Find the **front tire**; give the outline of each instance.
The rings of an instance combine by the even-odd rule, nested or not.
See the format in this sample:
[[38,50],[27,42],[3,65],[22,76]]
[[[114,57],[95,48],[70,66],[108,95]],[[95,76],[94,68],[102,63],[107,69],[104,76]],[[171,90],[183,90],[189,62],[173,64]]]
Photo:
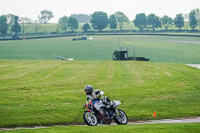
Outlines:
[[117,109],[119,113],[119,115],[118,113],[114,119],[115,122],[120,125],[126,125],[128,122],[128,118],[126,114],[123,110],[119,109]]
[[91,112],[87,111],[85,113],[84,111],[83,118],[85,123],[89,126],[97,126],[98,123],[97,118],[93,113],[91,116]]

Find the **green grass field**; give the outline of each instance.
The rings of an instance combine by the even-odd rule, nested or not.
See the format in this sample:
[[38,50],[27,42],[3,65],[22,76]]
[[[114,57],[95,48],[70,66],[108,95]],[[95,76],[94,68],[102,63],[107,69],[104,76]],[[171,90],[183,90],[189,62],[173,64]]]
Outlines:
[[[72,37],[53,38],[47,39],[39,39],[15,41],[0,41],[0,59],[45,59],[54,59],[54,54],[58,56],[62,56],[68,58],[73,58],[76,60],[112,60],[112,53],[118,49],[118,36],[93,36],[94,40],[90,41],[72,41]],[[192,63],[196,64],[200,63],[200,53],[199,55],[200,47],[200,38],[188,37],[175,37],[153,36],[125,36],[121,35],[119,38],[119,42],[121,46],[125,47],[129,46],[130,50],[129,56],[133,56],[133,47],[136,46],[136,56],[140,56],[149,57],[150,61],[157,62],[169,62]]]
[[[120,100],[123,104],[119,106],[127,113],[129,120],[142,120],[172,118],[178,118],[196,116],[200,116],[200,72],[198,69],[183,65],[187,63],[194,64],[200,64],[200,38],[188,37],[145,36],[126,36],[123,35],[119,36],[119,44],[124,47],[129,47],[132,52],[132,47],[136,46],[136,56],[150,57],[150,62],[120,61],[111,61],[113,51],[118,49],[118,36],[93,36],[94,40],[90,41],[72,41],[72,37],[67,37],[43,39],[39,39],[15,41],[0,41],[0,127],[11,127],[41,125],[66,124],[78,124],[83,123],[82,115],[84,110],[82,106],[85,100],[85,95],[83,89],[85,85],[91,84],[96,88],[103,90],[107,96],[114,100]],[[199,132],[199,123],[196,124],[158,124],[98,127],[79,127],[75,126],[63,127],[56,127],[44,129],[28,130],[2,131],[3,132],[69,132],[86,132],[90,131],[107,132],[189,132]],[[75,61],[63,61],[55,60],[54,55],[75,59]],[[45,25],[47,30],[54,30],[55,25]],[[152,115],[154,111],[157,111],[157,117],[153,119]],[[128,54],[132,57],[132,53]]]
[[[56,24],[40,24],[40,27],[38,32],[48,32],[46,33],[56,32],[56,31],[58,27],[58,25]],[[125,23],[123,27],[123,30],[137,30],[137,29],[132,22],[128,23]],[[25,33],[35,33],[35,29],[33,24],[31,25],[29,25],[25,31]],[[79,23],[79,26],[77,30],[75,31],[78,32],[83,32],[83,30],[81,29],[84,24],[83,23]],[[107,31],[110,30],[108,26],[107,28],[103,29]],[[60,29],[59,27],[59,32],[64,32]],[[97,30],[91,29],[94,31],[95,31]],[[70,31],[69,29],[66,31]],[[116,30],[119,30],[119,26],[118,29]],[[92,28],[92,26],[90,27]]]
[[[198,69],[187,66],[183,64],[169,63],[138,62],[132,61],[125,61],[121,62],[115,61],[67,61],[31,60],[0,60],[0,122],[0,127],[8,127],[23,126],[40,125],[63,124],[83,123],[82,115],[84,110],[82,107],[86,98],[83,89],[86,84],[91,84],[96,88],[103,90],[107,96],[114,100],[119,100],[123,103],[120,107],[126,112],[130,120],[139,120],[156,119],[198,116],[200,115],[200,72]],[[157,111],[157,118],[152,117],[153,111]],[[127,130],[136,127],[134,126],[128,126]],[[69,127],[73,129],[77,127]],[[37,41],[44,41],[43,40],[35,40]]]
[[108,126],[90,127],[71,126],[65,127],[51,127],[44,129],[27,129],[8,131],[4,131],[2,132],[9,133],[49,133],[53,133],[57,132],[62,133],[73,133],[84,132],[84,133],[88,132],[103,133],[101,132],[108,133],[114,132],[117,133],[128,133],[132,132],[137,133],[162,133],[189,133],[187,132],[194,133],[199,133],[200,128],[200,124],[198,123],[191,123],[189,124],[155,124],[137,125],[119,126]]
[[[48,32],[46,33],[56,32],[57,30],[58,25],[53,23],[54,24],[40,24],[40,27],[38,32]],[[135,26],[132,21],[128,23],[124,23],[124,24],[122,28],[122,30],[126,30],[130,31],[135,30],[140,30],[136,27]],[[25,33],[35,33],[35,29],[33,24],[31,25],[29,25],[25,31]],[[79,23],[79,26],[77,30],[74,31],[79,32],[83,32],[83,30],[81,29],[84,24],[83,23]],[[169,30],[178,30],[180,29],[174,26],[171,27],[169,27]],[[109,27],[108,25],[104,30],[105,31],[110,31],[108,30],[112,31]],[[182,30],[191,30],[191,29],[186,27],[186,24],[185,27],[182,28]],[[165,30],[165,28],[163,27],[162,28],[158,28],[155,30]],[[119,25],[118,26],[116,30],[120,30]],[[196,30],[200,30],[198,26],[197,25]],[[153,30],[150,28],[145,28],[148,30]],[[59,32],[63,32],[60,28],[59,31]],[[98,30],[90,29],[93,31],[97,31]],[[66,31],[70,31],[69,29]],[[198,32],[197,34],[199,34]],[[91,27],[92,29],[92,26]]]
[[[38,32],[48,32],[46,33],[55,32],[57,30],[58,26],[57,24],[40,24],[40,27]],[[137,29],[132,22],[128,23],[125,23],[123,27],[123,30],[137,30]],[[29,25],[25,31],[25,33],[35,33],[34,25]],[[78,32],[83,32],[83,30],[81,29],[84,24],[83,23],[79,23],[79,26],[77,30],[75,31]],[[108,26],[107,28],[103,29],[107,31],[110,30]],[[60,29],[59,27],[59,32],[64,32]],[[91,29],[94,31],[95,31],[97,30]],[[69,29],[66,31],[70,31]],[[118,29],[116,30],[119,30],[119,26]],[[92,26],[90,27],[92,28]]]

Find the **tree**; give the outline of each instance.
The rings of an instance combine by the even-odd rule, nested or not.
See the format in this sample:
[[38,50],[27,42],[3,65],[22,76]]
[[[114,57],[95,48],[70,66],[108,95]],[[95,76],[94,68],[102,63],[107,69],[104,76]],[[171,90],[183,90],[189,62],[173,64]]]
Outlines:
[[167,31],[168,29],[172,24],[173,22],[173,19],[170,17],[165,15],[165,17],[164,15],[161,19],[162,24],[165,28]]
[[153,30],[154,32],[155,30],[155,28],[160,28],[161,26],[161,22],[159,17],[154,14],[150,14],[147,18],[147,23]]
[[133,22],[136,27],[140,29],[141,32],[145,27],[146,29],[147,23],[147,18],[145,14],[143,13],[139,13],[141,14],[137,14],[136,17]]
[[7,18],[5,15],[1,15],[3,16],[0,16],[0,34],[1,32],[4,36],[6,34],[8,29]]
[[43,20],[42,20],[40,15],[38,16],[38,20],[39,21],[35,20],[40,23],[44,23]]
[[11,28],[14,33],[15,31],[16,36],[20,31],[21,33],[21,28],[18,22],[19,17],[17,16],[15,16],[14,19],[14,21],[15,19],[14,24]]
[[184,25],[184,19],[182,14],[177,14],[174,20],[174,22],[175,26],[181,29]]
[[41,26],[37,20],[35,20],[34,25],[34,29],[36,34],[38,34],[38,33],[41,28]]
[[8,30],[11,35],[12,33],[12,29],[10,28],[14,25],[15,19],[14,20],[15,16],[16,15],[11,14],[7,14],[9,15],[5,15],[7,16]]
[[116,12],[115,15],[116,19],[119,24],[120,30],[122,30],[122,29],[124,22],[129,22],[129,20],[127,16],[122,12]]
[[60,18],[58,23],[60,28],[61,28],[61,31],[62,29],[65,33],[68,27],[68,17],[66,16],[62,16],[64,17]]
[[195,10],[192,10],[189,15],[189,25],[192,29],[193,31],[198,24],[198,20],[197,22]]
[[90,29],[91,29],[90,25],[87,23],[83,25],[82,28],[84,31],[85,32],[87,32],[89,28]]
[[188,27],[189,23],[189,15],[188,14],[184,14],[184,19],[186,28],[188,31],[188,29],[189,25]]
[[60,25],[58,24],[57,23],[56,32],[57,33],[61,32],[60,31],[59,28],[60,30]]
[[31,19],[29,18],[24,17],[20,17],[19,20],[19,22],[21,26],[21,30],[23,35],[24,35],[25,31],[28,27],[28,25],[29,27],[31,23]]
[[198,20],[199,29],[200,27],[200,9],[196,9],[195,11],[197,22]]
[[89,23],[91,20],[91,15],[83,14],[71,14],[73,15],[69,16],[77,19],[79,23]]
[[100,11],[98,12],[94,12],[92,15],[91,24],[92,22],[92,27],[96,30],[102,31],[102,29],[106,28],[108,24],[108,18],[107,13],[105,13]]
[[115,14],[111,15],[108,21],[110,25],[110,29],[114,29],[112,30],[117,29],[117,23],[115,15],[113,15]]
[[74,30],[78,29],[79,24],[77,20],[78,19],[72,18],[74,17],[69,17],[68,24],[68,25],[70,29],[70,31],[71,29],[73,33],[73,29]]
[[47,10],[43,10],[42,12],[41,10],[41,17],[40,15],[39,20],[42,20],[40,21],[46,24],[47,24],[47,23],[50,19],[54,17],[52,12]]

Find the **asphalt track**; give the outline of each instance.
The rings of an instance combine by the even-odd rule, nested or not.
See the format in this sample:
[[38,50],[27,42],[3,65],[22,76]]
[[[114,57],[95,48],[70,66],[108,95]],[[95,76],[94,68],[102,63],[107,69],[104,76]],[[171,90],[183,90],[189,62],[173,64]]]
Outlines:
[[[142,121],[128,122],[128,125],[145,124],[151,124],[166,123],[173,123],[171,124],[176,123],[200,123],[200,117],[196,117],[194,118],[182,118],[170,119],[154,120]],[[24,127],[8,128],[0,128],[0,130],[13,130],[28,129],[39,129],[53,127],[57,127],[72,126],[88,126],[86,125],[53,125],[51,126],[42,126],[28,127]],[[98,126],[109,126],[107,125],[103,125],[99,124]],[[112,123],[111,125],[117,125],[116,123]]]
[[134,39],[132,40],[139,41],[137,40],[141,41],[145,41],[143,40],[147,41],[160,42],[169,42],[182,43],[195,44],[200,44],[200,41],[193,41],[179,40],[175,40],[161,39]]

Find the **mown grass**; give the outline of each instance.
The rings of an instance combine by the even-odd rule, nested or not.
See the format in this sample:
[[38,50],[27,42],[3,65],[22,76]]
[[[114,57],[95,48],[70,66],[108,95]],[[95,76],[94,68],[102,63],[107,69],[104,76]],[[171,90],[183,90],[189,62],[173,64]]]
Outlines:
[[[118,49],[118,36],[93,36],[94,40],[90,41],[72,41],[72,37],[53,38],[47,39],[26,40],[16,41],[0,41],[0,59],[54,59],[54,54],[58,56],[62,56],[68,58],[73,58],[76,60],[112,60],[112,53]],[[126,48],[125,47],[129,46],[129,56],[133,56],[133,47],[136,46],[136,56],[140,56],[149,57],[150,61],[157,62],[171,62],[192,63],[196,64],[200,63],[200,56],[199,52],[200,48],[200,38],[188,37],[173,37],[151,36],[127,36],[121,35],[123,36],[119,36],[119,44],[124,47],[124,51]]]
[[130,132],[139,133],[162,133],[189,133],[187,132],[194,133],[199,133],[200,128],[200,124],[198,123],[191,123],[187,124],[154,124],[136,125],[118,126],[105,126],[93,127],[83,126],[85,127],[77,126],[58,127],[51,127],[43,129],[24,129],[20,130],[4,131],[2,132],[9,133],[50,133],[69,133],[88,132],[103,133],[101,132],[108,133],[114,132],[117,133],[132,133]]
[[[83,90],[84,86],[91,83],[94,87],[104,91],[106,96],[108,96],[113,100],[119,100],[123,103],[120,106],[127,114],[130,120],[135,120],[158,119],[196,116],[200,116],[200,70],[182,64],[164,63],[138,62],[132,61],[125,61],[121,62],[115,61],[64,61],[32,60],[0,60],[0,122],[0,127],[9,127],[22,126],[39,125],[66,124],[83,123],[82,114],[84,110],[81,108],[84,102],[86,97]],[[152,118],[153,111],[157,111],[157,118]]]

